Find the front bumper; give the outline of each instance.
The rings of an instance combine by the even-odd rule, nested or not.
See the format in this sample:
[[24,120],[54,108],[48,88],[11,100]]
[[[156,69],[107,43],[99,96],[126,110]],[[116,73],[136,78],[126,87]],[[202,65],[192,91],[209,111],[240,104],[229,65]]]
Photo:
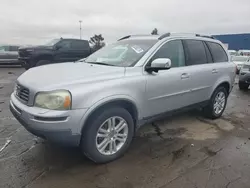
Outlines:
[[12,93],[10,103],[10,110],[14,116],[28,131],[37,136],[64,146],[79,146],[81,137],[81,130],[82,126],[80,122],[82,118],[86,111],[86,109],[73,110],[67,111],[58,111],[42,109],[35,107],[29,107],[23,104],[15,98],[16,97]]
[[241,72],[240,71],[239,80],[241,82],[242,82],[250,84],[250,72],[245,73]]

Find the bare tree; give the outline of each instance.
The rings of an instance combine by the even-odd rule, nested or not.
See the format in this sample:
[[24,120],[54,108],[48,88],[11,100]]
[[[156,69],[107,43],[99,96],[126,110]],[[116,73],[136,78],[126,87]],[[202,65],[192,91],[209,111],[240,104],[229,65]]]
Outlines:
[[151,33],[151,35],[158,35],[158,29],[156,27]]
[[93,51],[97,51],[98,50],[104,46],[105,46],[104,37],[103,39],[102,34],[97,35],[95,34],[94,36],[90,38],[89,42],[91,43],[89,44],[92,44]]

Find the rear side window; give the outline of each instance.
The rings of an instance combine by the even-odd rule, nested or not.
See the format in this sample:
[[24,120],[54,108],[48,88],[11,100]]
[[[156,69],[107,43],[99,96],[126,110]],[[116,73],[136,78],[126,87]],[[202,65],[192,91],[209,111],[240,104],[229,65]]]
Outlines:
[[74,40],[76,41],[72,41],[71,46],[72,49],[84,49],[89,48],[89,45],[87,41]]
[[205,64],[209,61],[207,61],[207,57],[204,45],[202,41],[196,40],[184,40],[185,52],[187,65],[194,65]]
[[212,42],[206,42],[212,54],[213,60],[215,63],[220,62],[226,62],[228,61],[228,57],[225,51],[220,44],[219,44]]

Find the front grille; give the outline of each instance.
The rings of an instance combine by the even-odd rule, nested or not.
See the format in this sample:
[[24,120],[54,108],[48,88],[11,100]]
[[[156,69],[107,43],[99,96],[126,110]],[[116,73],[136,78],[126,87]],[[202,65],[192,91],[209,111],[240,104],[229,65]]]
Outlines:
[[30,56],[30,52],[28,52],[25,50],[21,50],[19,49],[18,53],[19,57],[29,57]]
[[16,96],[25,102],[28,102],[29,98],[29,89],[26,88],[18,84],[16,87]]

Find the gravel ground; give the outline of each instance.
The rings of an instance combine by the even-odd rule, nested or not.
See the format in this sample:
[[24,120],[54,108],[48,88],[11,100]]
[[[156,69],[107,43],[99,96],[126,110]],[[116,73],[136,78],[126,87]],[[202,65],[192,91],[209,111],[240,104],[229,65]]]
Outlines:
[[13,89],[15,80],[24,70],[20,68],[0,68],[0,188],[18,188],[22,187],[43,188],[75,188],[79,187],[90,188],[110,188],[114,187],[125,188],[213,188],[245,188],[249,187],[250,181],[249,177],[250,171],[250,91],[246,92],[240,92],[236,82],[232,93],[229,98],[227,108],[222,118],[214,121],[203,118],[201,114],[196,111],[177,115],[155,123],[142,127],[138,132],[129,150],[123,158],[108,164],[102,165],[96,165],[82,156],[78,149],[74,148],[62,148],[53,145],[28,133],[13,117],[8,109],[9,101],[9,97]]

